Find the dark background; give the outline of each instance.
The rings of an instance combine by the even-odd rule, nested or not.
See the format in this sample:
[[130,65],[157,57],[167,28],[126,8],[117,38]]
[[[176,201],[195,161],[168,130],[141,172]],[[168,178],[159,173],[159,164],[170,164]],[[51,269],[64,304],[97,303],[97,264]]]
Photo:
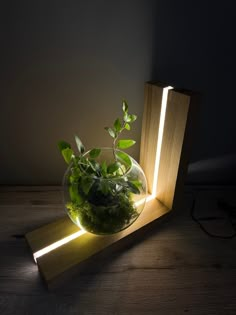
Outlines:
[[0,102],[1,106],[0,127],[0,184],[60,184],[65,167],[56,147],[57,140],[62,139],[72,142],[75,132],[79,135],[88,149],[94,146],[110,146],[110,140],[102,127],[111,124],[120,112],[122,98],[127,99],[132,112],[138,114],[139,118],[130,136],[137,140],[137,145],[129,151],[137,160],[139,155],[140,132],[144,97],[143,88],[145,81],[156,80],[163,81],[175,86],[199,91],[202,96],[197,137],[194,142],[188,179],[189,183],[202,183],[229,184],[236,183],[235,157],[236,153],[235,143],[236,127],[235,120],[236,112],[234,98],[235,52],[235,8],[234,1],[132,0],[111,1],[105,0],[78,1],[5,1],[0,3],[0,38],[1,42],[0,77]]

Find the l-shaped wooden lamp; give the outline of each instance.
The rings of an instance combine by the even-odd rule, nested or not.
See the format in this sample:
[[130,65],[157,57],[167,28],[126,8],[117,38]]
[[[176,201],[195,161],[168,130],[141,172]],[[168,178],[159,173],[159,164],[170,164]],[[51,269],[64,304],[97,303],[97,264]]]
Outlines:
[[66,216],[54,222],[26,234],[26,238],[33,253],[34,258],[44,279],[49,287],[61,275],[83,263],[96,254],[115,245],[120,241],[135,235],[141,228],[171,212],[175,208],[183,186],[183,176],[187,168],[187,156],[189,143],[190,121],[192,109],[194,106],[195,99],[191,93],[182,90],[178,90],[160,83],[145,83],[145,104],[143,116],[140,153],[140,164],[145,172],[148,184],[149,194],[145,207],[139,218],[127,229],[116,234],[108,236],[99,236],[87,233],[80,229]]

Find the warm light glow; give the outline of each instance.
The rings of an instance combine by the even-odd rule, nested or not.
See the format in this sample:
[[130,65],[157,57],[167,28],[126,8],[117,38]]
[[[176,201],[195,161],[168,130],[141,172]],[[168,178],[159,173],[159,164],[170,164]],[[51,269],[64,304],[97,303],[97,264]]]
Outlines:
[[69,242],[81,236],[87,232],[84,230],[80,230],[76,232],[50,245],[34,253],[33,256],[36,263],[37,263],[37,259],[42,256],[52,251]]
[[150,195],[149,194],[147,198],[143,198],[139,200],[134,203],[137,208],[139,206],[146,202],[148,202],[156,198],[154,197],[156,196]]
[[146,198],[143,198],[139,200],[133,203],[136,205],[134,206],[138,207],[143,204],[146,200]]
[[157,197],[153,194],[149,195],[146,199],[146,202],[148,202],[156,198]]
[[[80,226],[81,229],[78,231],[62,239],[55,242],[56,243],[51,244],[44,248],[34,253],[33,256],[36,263],[37,263],[37,259],[50,252],[73,240],[83,235],[87,232]],[[140,201],[135,202],[135,206],[137,207],[144,203],[146,201],[147,202],[155,198],[151,198],[150,200],[150,196],[148,196],[147,199],[145,198],[138,200]]]
[[[138,201],[135,202],[135,206],[137,207],[143,204],[145,201],[148,202],[156,198],[156,192],[157,188],[158,176],[160,161],[161,150],[163,137],[165,119],[167,103],[168,95],[169,90],[174,88],[170,86],[163,88],[163,91],[160,118],[158,136],[157,143],[156,156],[154,170],[154,177],[152,190],[152,194],[147,197],[148,198],[143,198]],[[86,232],[80,225],[78,221],[78,224],[80,228],[80,230],[44,248],[34,253],[33,256],[36,263],[38,258],[50,252],[71,241],[85,234]]]
[[170,89],[173,89],[173,87],[169,86],[163,89],[160,118],[158,136],[157,143],[156,156],[154,170],[153,183],[152,190],[150,198],[154,199],[156,196],[157,186],[159,169],[160,161],[161,151],[163,136],[165,119],[167,104],[168,97],[168,93]]

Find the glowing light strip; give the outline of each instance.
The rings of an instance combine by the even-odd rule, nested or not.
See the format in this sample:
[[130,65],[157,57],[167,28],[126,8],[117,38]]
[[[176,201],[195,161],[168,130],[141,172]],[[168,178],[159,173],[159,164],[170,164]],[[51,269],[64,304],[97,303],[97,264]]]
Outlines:
[[163,89],[162,101],[161,105],[161,109],[160,118],[158,135],[157,144],[156,154],[154,170],[154,177],[151,196],[148,197],[152,198],[150,200],[155,198],[156,196],[157,185],[158,179],[159,168],[160,162],[161,150],[163,137],[164,127],[166,112],[167,105],[168,93],[170,89],[173,89],[173,87],[169,86]]
[[51,244],[48,246],[34,253],[33,256],[36,263],[37,263],[37,259],[42,256],[52,251],[69,242],[81,236],[87,232],[84,230],[80,230],[60,240],[55,242],[56,243]]

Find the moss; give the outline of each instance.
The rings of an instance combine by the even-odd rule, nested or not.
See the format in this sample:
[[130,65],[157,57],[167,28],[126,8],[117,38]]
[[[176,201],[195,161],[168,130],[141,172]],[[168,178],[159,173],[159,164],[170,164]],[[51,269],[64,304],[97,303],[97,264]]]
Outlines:
[[[107,196],[110,201],[110,205],[101,205],[93,204],[87,201],[86,201],[81,205],[73,202],[67,203],[67,208],[70,216],[75,223],[79,220],[80,224],[88,231],[92,233],[99,234],[110,234],[115,233],[127,227],[138,217],[138,213],[129,193],[120,193],[119,195],[113,196],[111,195]],[[112,202],[112,198],[114,198],[114,202]]]

